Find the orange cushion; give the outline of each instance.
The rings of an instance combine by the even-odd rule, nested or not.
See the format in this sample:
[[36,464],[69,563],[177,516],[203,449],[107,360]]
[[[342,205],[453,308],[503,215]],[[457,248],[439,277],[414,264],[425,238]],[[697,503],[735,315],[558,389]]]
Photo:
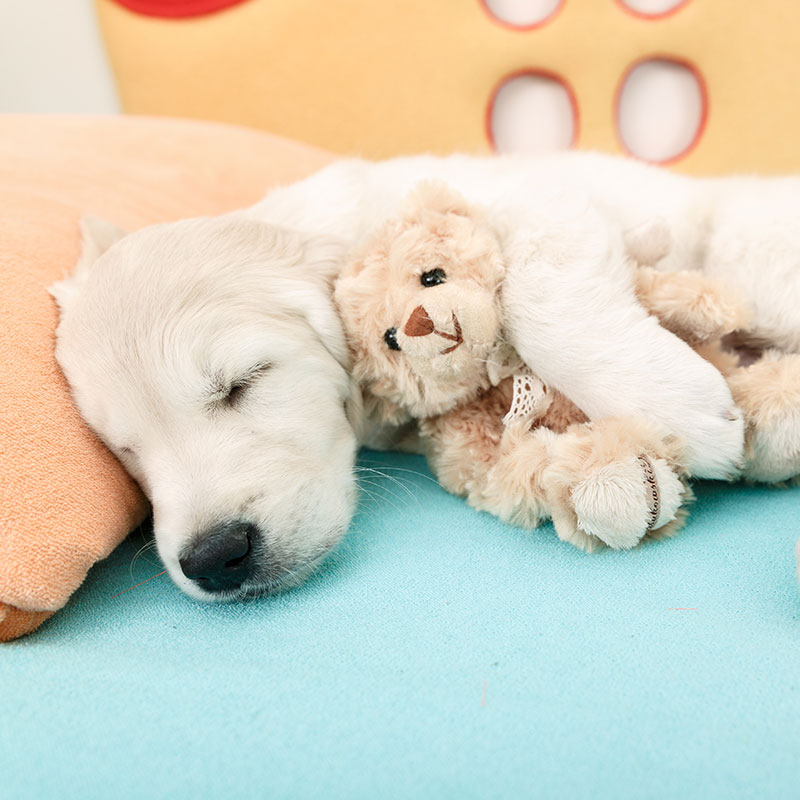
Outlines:
[[80,420],[53,355],[56,308],[45,287],[71,270],[79,254],[78,218],[89,212],[132,230],[150,223],[190,216],[217,214],[255,202],[271,184],[296,180],[324,165],[331,158],[321,151],[263,133],[225,125],[134,117],[65,117],[0,115],[0,356],[0,424],[0,642],[31,631],[68,600],[94,562],[105,557],[146,514],[146,501],[122,468]]

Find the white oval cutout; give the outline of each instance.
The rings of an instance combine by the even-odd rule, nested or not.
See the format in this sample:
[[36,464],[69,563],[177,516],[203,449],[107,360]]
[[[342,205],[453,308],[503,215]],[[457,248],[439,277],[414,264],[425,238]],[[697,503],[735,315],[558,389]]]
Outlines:
[[685,4],[688,0],[618,0],[623,6],[637,15],[649,17],[657,17],[664,16],[676,10],[681,6]]
[[674,160],[689,150],[700,136],[705,116],[706,101],[704,88],[698,75],[686,65],[665,59],[654,59],[637,64],[626,76],[618,97],[617,122],[620,139],[630,153],[646,161],[663,162]]
[[489,137],[497,153],[541,153],[569,148],[576,138],[576,115],[574,101],[566,85],[552,77],[536,73],[530,73],[511,77],[501,84],[490,101],[488,120]]
[[503,23],[512,27],[525,29],[540,25],[554,15],[564,0],[481,0],[491,16]]

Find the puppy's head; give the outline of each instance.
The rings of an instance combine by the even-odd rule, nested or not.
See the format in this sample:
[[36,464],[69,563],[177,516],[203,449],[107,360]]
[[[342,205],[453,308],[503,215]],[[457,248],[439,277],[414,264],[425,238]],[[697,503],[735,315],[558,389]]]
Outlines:
[[423,183],[412,193],[398,218],[389,222],[370,242],[361,256],[346,266],[336,284],[335,297],[353,354],[353,375],[372,397],[379,399],[386,421],[399,422],[406,413],[418,418],[439,414],[474,396],[490,384],[490,366],[498,352],[502,318],[498,291],[505,271],[498,241],[477,210],[470,208],[460,196],[440,183]]
[[344,409],[351,396],[345,341],[329,295],[341,252],[335,241],[303,239],[299,234],[233,215],[154,226],[128,236],[96,221],[84,225],[84,251],[73,276],[50,288],[61,310],[56,353],[82,415],[137,480],[152,502],[157,549],[174,581],[189,594],[202,599],[227,599],[285,587],[304,578],[340,538],[353,514],[355,438]]

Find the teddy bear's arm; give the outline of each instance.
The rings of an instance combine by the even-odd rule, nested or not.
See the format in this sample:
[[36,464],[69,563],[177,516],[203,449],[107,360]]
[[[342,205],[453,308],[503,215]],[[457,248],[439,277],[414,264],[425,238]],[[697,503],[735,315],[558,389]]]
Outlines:
[[[507,381],[470,404],[440,416],[421,421],[420,432],[432,470],[444,488],[465,498],[474,508],[492,513],[504,521],[532,529],[549,516],[560,538],[586,550],[594,550],[602,541],[614,548],[632,547],[654,526],[661,536],[672,532],[682,523],[683,513],[679,509],[687,491],[680,482],[682,449],[674,437],[664,437],[656,424],[631,418],[590,423],[565,397],[553,392],[549,404],[534,428],[516,422],[505,427],[499,421],[509,402]],[[646,502],[646,469],[655,470],[659,488],[659,510],[653,518]]]
[[505,521],[531,528],[550,516],[540,478],[549,461],[546,441],[530,435],[522,436],[511,435],[500,421],[508,407],[506,387],[501,385],[488,391],[477,400],[445,414],[424,420],[420,424],[420,433],[431,469],[443,487],[452,493],[466,498],[472,507],[490,512]]
[[698,272],[688,271],[661,272],[651,267],[638,267],[635,272],[635,288],[638,299],[647,310],[657,317],[662,326],[692,345],[706,342],[737,330],[746,329],[750,321],[750,315],[745,305],[734,290]]

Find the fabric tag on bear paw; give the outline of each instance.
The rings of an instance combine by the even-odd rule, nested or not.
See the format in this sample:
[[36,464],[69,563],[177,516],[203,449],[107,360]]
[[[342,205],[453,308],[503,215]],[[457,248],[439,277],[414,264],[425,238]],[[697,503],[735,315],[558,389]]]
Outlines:
[[502,420],[503,424],[507,426],[512,423],[531,422],[545,411],[549,403],[546,386],[540,380],[530,373],[523,373],[513,375],[513,392],[511,405],[509,410]]
[[647,497],[648,510],[649,516],[646,532],[650,532],[654,529],[660,514],[661,506],[661,493],[654,466],[652,462],[648,456],[642,454],[636,459],[642,469]]

